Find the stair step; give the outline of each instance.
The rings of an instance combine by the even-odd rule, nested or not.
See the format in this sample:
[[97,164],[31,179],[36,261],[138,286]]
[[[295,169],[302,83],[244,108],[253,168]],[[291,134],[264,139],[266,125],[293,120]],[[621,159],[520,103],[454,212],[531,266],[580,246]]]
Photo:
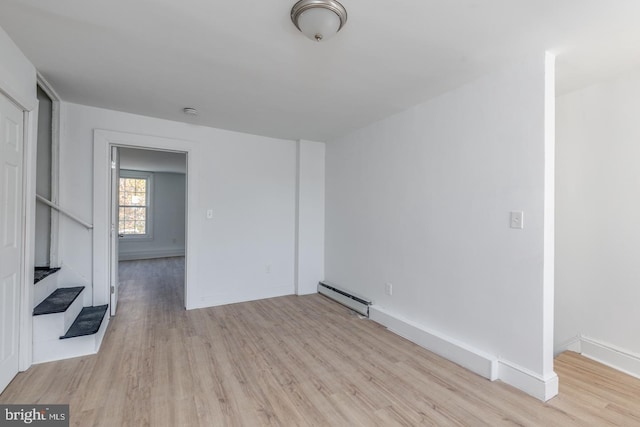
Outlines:
[[60,339],[64,339],[94,334],[98,332],[108,306],[109,305],[101,305],[103,306],[88,307],[84,307],[65,335],[60,337]]
[[47,277],[51,275],[60,270],[60,268],[39,267],[35,267],[34,274],[34,284],[35,284]]
[[33,314],[34,316],[47,314],[60,313],[66,311],[71,305],[82,291],[85,286],[78,286],[80,287],[62,288],[58,288],[43,301],[39,305],[35,307]]

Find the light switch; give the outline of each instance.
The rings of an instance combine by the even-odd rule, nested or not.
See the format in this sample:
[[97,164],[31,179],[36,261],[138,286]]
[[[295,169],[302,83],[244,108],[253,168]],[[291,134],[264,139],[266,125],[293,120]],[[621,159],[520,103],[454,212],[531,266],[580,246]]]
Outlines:
[[523,211],[512,211],[510,214],[510,227],[513,229],[523,229]]
[[208,209],[206,212],[206,218],[208,219],[212,219],[213,217],[213,211],[212,209]]

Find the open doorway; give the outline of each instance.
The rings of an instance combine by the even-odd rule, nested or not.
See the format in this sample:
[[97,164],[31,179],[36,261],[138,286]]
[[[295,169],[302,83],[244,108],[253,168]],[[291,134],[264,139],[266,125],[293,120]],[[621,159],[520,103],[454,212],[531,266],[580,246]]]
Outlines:
[[193,239],[191,238],[190,217],[192,211],[193,195],[192,175],[195,173],[190,165],[190,158],[195,149],[195,144],[189,141],[146,135],[96,129],[94,133],[93,216],[93,249],[92,254],[93,276],[92,296],[94,305],[117,303],[117,289],[114,290],[114,280],[117,287],[118,250],[117,252],[119,218],[115,211],[116,203],[112,194],[116,182],[114,172],[120,163],[112,160],[113,154],[123,148],[146,150],[147,154],[154,151],[180,153],[185,157],[186,170],[185,179],[186,206],[185,217],[185,250],[184,283],[181,293],[185,308],[191,307],[190,298],[190,281],[192,267],[189,256]]
[[640,185],[640,170],[637,163],[640,158],[640,124],[636,118],[640,107],[640,68],[636,67],[620,73],[614,78],[597,81],[586,87],[560,95],[557,100],[557,132],[556,275],[555,352],[560,353],[568,349],[640,378],[640,338],[636,326],[640,320],[640,312],[637,308],[640,291],[638,284],[640,276],[640,223],[636,218],[640,202],[637,196]]
[[[187,159],[186,153],[130,147],[117,147],[117,176],[115,181],[117,197],[112,198],[112,211],[116,217],[114,223],[117,233],[112,269],[116,275],[116,287],[132,285],[140,282],[138,278],[153,276],[152,271],[161,269],[163,277],[175,277],[175,286],[181,287],[177,293],[183,307],[185,306],[184,277],[186,229]],[[117,301],[112,302],[112,311],[114,314]],[[113,297],[117,298],[117,290]]]

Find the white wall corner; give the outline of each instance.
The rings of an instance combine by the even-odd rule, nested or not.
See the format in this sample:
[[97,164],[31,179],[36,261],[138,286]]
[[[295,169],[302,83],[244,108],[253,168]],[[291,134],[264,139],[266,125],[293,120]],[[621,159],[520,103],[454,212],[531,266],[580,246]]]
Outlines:
[[545,52],[544,97],[544,205],[543,246],[543,277],[542,288],[543,292],[542,309],[542,374],[547,375],[553,375],[554,353],[554,319],[555,297],[555,135],[556,131],[555,120],[555,104],[556,100],[555,81],[555,55],[549,52]]
[[555,347],[554,357],[566,351],[570,351],[578,353],[582,353],[581,340],[580,334]]
[[610,367],[640,379],[640,355],[607,343],[585,336],[580,336],[580,351],[582,355]]
[[294,235],[294,290],[296,295],[300,295],[300,218],[300,194],[301,188],[300,181],[300,157],[302,140],[296,141],[295,170],[295,212]]
[[316,294],[318,282],[324,279],[325,181],[325,143],[312,141],[298,140],[296,146],[296,189],[295,252],[295,291],[297,295]]
[[511,363],[505,360],[499,360],[498,365],[498,379],[509,385],[513,386],[538,399],[545,402],[552,398],[558,394],[558,388],[559,384],[557,375],[554,373],[543,377],[527,369]]
[[392,332],[469,370],[492,381],[498,379],[498,360],[494,357],[445,335],[429,330],[423,326],[393,314],[381,307],[374,305],[370,307],[370,319],[386,327]]

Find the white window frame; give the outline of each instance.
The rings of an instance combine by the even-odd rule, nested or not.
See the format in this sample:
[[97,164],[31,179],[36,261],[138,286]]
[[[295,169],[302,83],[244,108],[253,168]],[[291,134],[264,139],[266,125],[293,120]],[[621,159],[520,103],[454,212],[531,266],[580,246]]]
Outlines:
[[[154,185],[153,180],[154,174],[151,172],[128,170],[121,170],[118,178],[124,178],[145,179],[147,180],[146,193],[146,234],[119,234],[119,240],[124,241],[153,241],[153,191]],[[120,221],[120,219],[118,215],[118,225]],[[118,202],[118,208],[120,208],[120,204]]]

